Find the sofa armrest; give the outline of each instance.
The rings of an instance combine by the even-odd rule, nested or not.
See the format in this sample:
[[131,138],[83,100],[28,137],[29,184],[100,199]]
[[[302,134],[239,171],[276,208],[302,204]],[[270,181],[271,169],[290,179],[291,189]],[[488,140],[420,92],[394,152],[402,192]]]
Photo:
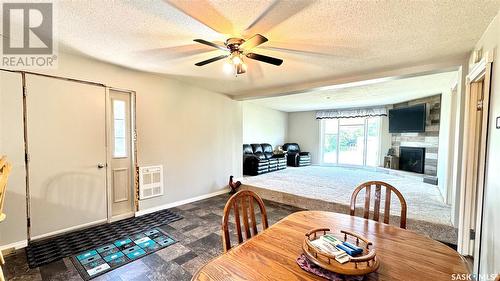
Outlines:
[[260,160],[259,157],[258,157],[254,155],[244,155],[243,157],[243,161],[246,162],[258,162]]
[[287,157],[287,154],[286,153],[282,153],[276,154],[273,153],[272,158],[283,158]]

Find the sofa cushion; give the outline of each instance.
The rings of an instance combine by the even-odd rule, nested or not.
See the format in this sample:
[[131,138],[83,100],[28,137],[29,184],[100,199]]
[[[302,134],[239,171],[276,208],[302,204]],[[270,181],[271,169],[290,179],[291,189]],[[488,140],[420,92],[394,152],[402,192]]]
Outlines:
[[261,146],[263,150],[263,152],[266,157],[266,159],[271,159],[273,156],[273,149],[272,145],[271,145],[267,143],[262,143]]
[[254,154],[259,153],[263,153],[263,150],[261,145],[259,144],[251,144],[252,149]]
[[291,153],[300,152],[300,148],[298,144],[296,143],[287,143],[283,145],[283,149],[289,153]]
[[243,154],[253,154],[253,151],[251,145],[247,144],[243,144]]

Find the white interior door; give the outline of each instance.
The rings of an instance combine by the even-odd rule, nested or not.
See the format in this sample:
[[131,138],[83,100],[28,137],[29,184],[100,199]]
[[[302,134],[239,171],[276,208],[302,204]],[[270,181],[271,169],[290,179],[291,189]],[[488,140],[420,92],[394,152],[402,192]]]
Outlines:
[[31,212],[31,238],[36,239],[107,220],[106,195],[106,173],[105,88],[91,85],[32,75],[27,75],[26,80],[28,93],[27,98],[29,170],[30,174],[29,181]]
[[131,114],[131,93],[109,89],[110,104],[109,141],[110,153],[110,169],[111,175],[110,184],[111,188],[110,197],[112,220],[120,219],[126,217],[134,216],[133,206],[134,202],[133,181],[134,171],[132,159],[133,150],[131,133],[132,129]]

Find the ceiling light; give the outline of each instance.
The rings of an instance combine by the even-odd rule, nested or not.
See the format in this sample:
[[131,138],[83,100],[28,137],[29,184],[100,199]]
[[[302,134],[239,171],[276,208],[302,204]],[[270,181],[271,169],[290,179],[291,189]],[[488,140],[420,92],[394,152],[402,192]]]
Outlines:
[[237,54],[233,54],[233,57],[232,55],[231,60],[234,65],[238,65],[242,63],[242,58],[241,60],[240,55],[239,53]]
[[223,68],[224,73],[230,75],[228,74],[233,74],[235,70],[235,69],[232,63],[229,60],[225,62],[224,61]]

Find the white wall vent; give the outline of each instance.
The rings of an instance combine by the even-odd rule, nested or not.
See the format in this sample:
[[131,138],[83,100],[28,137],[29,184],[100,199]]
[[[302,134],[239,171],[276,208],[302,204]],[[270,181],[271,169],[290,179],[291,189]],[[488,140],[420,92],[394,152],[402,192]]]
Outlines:
[[141,167],[139,169],[139,199],[141,200],[159,196],[163,195],[163,168],[162,164],[157,166],[153,166]]

